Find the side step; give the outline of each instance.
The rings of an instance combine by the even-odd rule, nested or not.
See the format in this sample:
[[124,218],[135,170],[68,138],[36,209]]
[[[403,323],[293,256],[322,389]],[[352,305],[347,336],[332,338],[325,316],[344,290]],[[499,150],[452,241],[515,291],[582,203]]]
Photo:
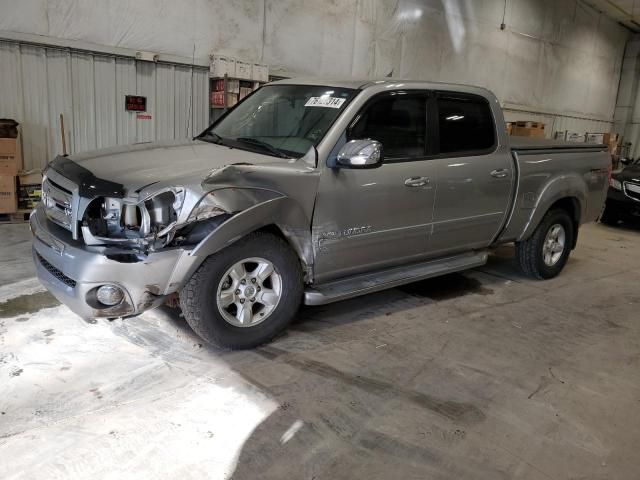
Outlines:
[[488,254],[485,250],[453,256],[412,265],[407,265],[376,272],[363,274],[309,287],[305,290],[304,301],[305,305],[321,305],[351,298],[370,293],[387,289],[425,279],[459,271],[481,266],[487,262]]

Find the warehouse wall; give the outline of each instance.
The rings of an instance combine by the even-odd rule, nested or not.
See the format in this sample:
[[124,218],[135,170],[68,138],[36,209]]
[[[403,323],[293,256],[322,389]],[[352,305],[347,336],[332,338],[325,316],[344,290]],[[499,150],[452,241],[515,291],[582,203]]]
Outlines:
[[[42,168],[54,155],[62,153],[62,145],[59,115],[64,114],[67,150],[72,153],[121,144],[152,141],[158,139],[186,138],[204,129],[208,121],[207,101],[208,91],[206,69],[175,65],[138,62],[132,59],[75,52],[53,48],[35,47],[0,41],[0,117],[14,118],[21,123],[24,169]],[[126,94],[147,96],[147,110],[151,118],[138,119],[135,113],[125,111],[125,98]],[[193,95],[193,106],[188,106]]]
[[[228,54],[242,59],[268,63],[272,73],[287,75],[318,74],[330,76],[393,76],[482,85],[492,89],[505,106],[507,119],[543,120],[549,125],[548,130],[607,131],[611,128],[627,31],[616,23],[577,0],[180,0],[103,0],[99,2],[84,0],[0,0],[0,31],[11,31],[177,55],[202,61],[211,53]],[[499,29],[504,16],[506,30]]]

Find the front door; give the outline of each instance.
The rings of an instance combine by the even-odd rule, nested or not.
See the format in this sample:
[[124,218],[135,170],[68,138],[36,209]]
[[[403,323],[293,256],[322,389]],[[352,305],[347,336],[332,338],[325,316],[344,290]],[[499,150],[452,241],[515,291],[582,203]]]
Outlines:
[[315,277],[317,282],[414,261],[424,256],[426,252],[434,203],[435,183],[435,165],[427,159],[427,92],[407,90],[382,93],[369,100],[358,114],[343,136],[343,142],[356,139],[373,139],[382,143],[384,160],[380,167],[371,169],[325,168],[321,176],[313,222],[313,234],[315,254]]

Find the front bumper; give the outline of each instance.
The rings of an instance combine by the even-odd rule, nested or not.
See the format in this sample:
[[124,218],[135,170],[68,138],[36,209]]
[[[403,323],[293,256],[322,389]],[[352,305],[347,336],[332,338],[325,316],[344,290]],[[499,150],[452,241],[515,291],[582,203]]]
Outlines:
[[[43,208],[39,205],[31,214],[30,225],[33,236],[33,257],[38,278],[53,295],[77,314],[85,319],[101,317],[111,318],[136,315],[162,304],[166,296],[177,291],[184,283],[186,275],[196,260],[187,249],[168,249],[144,255],[126,249],[106,247],[88,247],[80,241],[74,241],[68,232],[47,220]],[[95,289],[104,284],[118,285],[125,293],[125,298],[119,305],[112,307],[101,305],[95,298]]]
[[610,187],[608,191],[606,202],[606,207],[614,211],[622,216],[635,217],[640,217],[640,201],[631,198],[621,191]]

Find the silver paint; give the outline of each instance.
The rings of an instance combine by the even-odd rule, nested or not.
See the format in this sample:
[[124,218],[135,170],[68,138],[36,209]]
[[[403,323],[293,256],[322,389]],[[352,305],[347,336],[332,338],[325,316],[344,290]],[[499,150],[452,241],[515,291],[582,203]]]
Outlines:
[[[570,197],[577,207],[579,224],[596,219],[606,194],[608,155],[602,147],[561,146],[551,143],[520,140],[513,147],[503,128],[497,128],[497,143],[494,151],[485,155],[435,158],[406,162],[384,163],[376,168],[331,168],[344,141],[344,131],[371,96],[390,91],[452,91],[480,95],[489,101],[497,126],[505,122],[497,98],[485,88],[458,85],[384,79],[375,81],[291,80],[275,83],[342,86],[361,89],[330,128],[321,143],[301,159],[281,159],[197,141],[117,147],[70,158],[102,178],[123,183],[127,194],[122,202],[135,204],[168,189],[180,188],[186,192],[176,221],[162,231],[168,238],[199,218],[225,214],[224,220],[196,245],[144,242],[140,245],[122,245],[102,239],[103,245],[86,245],[75,221],[71,236],[44,219],[41,207],[32,217],[35,251],[55,267],[79,283],[72,293],[61,287],[37,261],[39,275],[56,296],[82,316],[110,316],[114,313],[96,311],[87,304],[86,293],[98,283],[109,282],[123,287],[130,299],[131,315],[159,304],[165,296],[178,291],[207,257],[259,228],[277,228],[299,257],[304,271],[306,284],[320,288],[325,284],[407,264],[415,265],[529,237],[553,202]],[[51,178],[74,193],[72,202],[76,220],[81,218],[92,199],[79,197],[76,186],[51,170]],[[142,254],[143,262],[121,263],[106,258],[109,251]],[[190,214],[198,207],[198,217]],[[146,282],[153,278],[153,289]]]

